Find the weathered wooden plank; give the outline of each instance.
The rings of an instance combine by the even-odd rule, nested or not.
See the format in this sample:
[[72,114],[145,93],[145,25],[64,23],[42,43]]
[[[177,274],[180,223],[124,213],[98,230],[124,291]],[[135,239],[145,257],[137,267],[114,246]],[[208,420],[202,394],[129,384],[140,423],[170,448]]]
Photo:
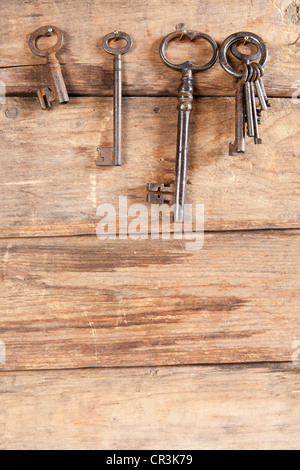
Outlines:
[[0,449],[5,450],[57,450],[95,450],[99,449],[120,450],[210,449],[255,450],[297,450],[299,446],[299,420],[300,416],[299,399],[300,385],[299,366],[270,364],[259,366],[190,367],[90,370],[1,373],[0,390],[1,395],[0,410]]
[[300,339],[299,308],[299,232],[293,231],[206,234],[203,251],[187,251],[185,240],[100,240],[95,237],[83,237],[1,240],[0,245],[2,287],[0,293],[0,340],[6,344],[6,363],[1,366],[5,370],[112,366],[170,365],[177,364],[273,361],[290,361],[293,353],[293,342]]
[[[299,33],[299,6],[291,0],[262,0],[258,2],[234,0],[208,0],[202,3],[197,0],[164,1],[163,10],[160,0],[134,2],[127,0],[122,2],[107,0],[84,1],[78,0],[67,2],[63,0],[32,1],[24,0],[2,0],[0,7],[0,67],[0,79],[5,82],[9,93],[31,93],[44,82],[44,71],[42,67],[31,67],[42,64],[43,60],[33,56],[28,46],[28,38],[35,29],[43,25],[51,23],[63,29],[66,37],[66,44],[59,57],[64,65],[64,72],[70,93],[101,95],[111,92],[112,70],[112,60],[103,50],[101,44],[104,35],[116,29],[122,30],[132,34],[136,43],[132,52],[124,57],[125,68],[124,91],[130,95],[164,95],[177,92],[179,78],[178,73],[169,69],[161,62],[158,51],[162,37],[173,30],[178,23],[184,22],[189,29],[201,30],[211,35],[221,44],[228,35],[243,30],[255,32],[263,37],[270,49],[270,58],[265,79],[269,94],[273,96],[291,96],[297,87],[296,81],[300,76],[300,66],[298,58],[299,43],[293,44]],[[195,94],[228,96],[233,94],[232,79],[217,64],[211,72],[199,74],[195,78]],[[187,47],[183,44],[169,52],[175,60],[186,59]],[[189,56],[199,61],[199,54],[204,62],[210,52],[208,48],[204,53],[196,47],[189,47]]]
[[[124,100],[124,121],[123,166],[119,168],[100,168],[95,165],[98,145],[112,145],[112,103],[110,98],[72,98],[70,105],[60,107],[50,112],[41,112],[36,98],[11,98],[0,110],[0,126],[2,130],[0,183],[1,197],[1,237],[44,235],[94,234],[100,218],[96,216],[97,207],[101,204],[111,203],[118,210],[120,196],[128,198],[128,208],[137,203],[145,203],[146,215],[152,210],[146,202],[147,182],[169,182],[174,179],[177,120],[175,98],[128,98]],[[274,99],[272,108],[265,113],[261,131],[265,144],[256,147],[251,139],[247,139],[247,152],[243,155],[229,157],[228,145],[234,136],[234,100],[230,98],[204,98],[195,100],[192,120],[187,192],[187,204],[205,204],[205,229],[218,230],[268,228],[299,228],[299,155],[300,141],[299,126],[300,108],[288,99]],[[127,232],[125,221],[120,227],[120,231]]]

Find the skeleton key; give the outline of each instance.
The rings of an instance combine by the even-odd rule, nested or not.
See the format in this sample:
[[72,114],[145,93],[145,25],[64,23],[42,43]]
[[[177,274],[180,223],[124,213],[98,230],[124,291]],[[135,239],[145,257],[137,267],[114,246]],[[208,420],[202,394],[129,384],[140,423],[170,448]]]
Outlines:
[[[55,54],[59,51],[63,44],[63,34],[61,30],[52,26],[46,26],[38,29],[30,36],[29,42],[29,46],[33,54],[38,56],[47,58],[47,66],[50,79],[50,87],[45,87],[37,91],[42,110],[43,109],[51,108],[54,102],[61,104],[69,103],[69,97],[63,77],[60,64]],[[52,33],[56,34],[57,38],[57,43],[53,46],[47,49],[41,50],[37,48],[37,40],[42,37],[47,36],[51,36]]]
[[254,140],[255,144],[262,144],[262,140],[259,135],[259,125],[257,112],[256,101],[254,84],[257,80],[260,72],[258,72],[256,68],[255,69],[254,64],[250,64],[252,65],[248,65],[248,67],[252,67],[252,71],[253,71],[252,77],[250,80],[250,90],[251,94],[252,110],[253,117],[254,133]]
[[[167,185],[154,183],[148,183],[148,202],[157,203],[169,203],[174,202],[174,190],[175,192],[175,200],[174,223],[182,223],[184,219],[184,207],[186,195],[187,168],[188,158],[188,149],[189,131],[190,115],[192,110],[193,92],[192,73],[208,70],[216,63],[218,56],[218,45],[211,37],[203,33],[194,31],[176,31],[166,36],[163,40],[160,47],[160,54],[164,63],[171,68],[182,72],[181,84],[179,88],[178,97],[178,118],[177,141],[176,164],[176,184]],[[212,58],[206,65],[198,66],[189,61],[180,64],[174,64],[169,61],[166,56],[166,46],[173,40],[178,38],[182,39],[185,35],[191,41],[199,38],[203,38],[211,44],[214,53]],[[171,193],[169,194],[153,194],[153,192]]]
[[262,96],[266,105],[266,107],[264,107],[264,111],[265,109],[266,111],[267,107],[271,107],[271,103],[267,95],[263,80],[264,70],[264,68],[258,63],[254,63],[253,66],[257,68],[260,73],[259,72],[258,82],[256,85],[258,95],[261,91],[262,95]]
[[[133,45],[133,40],[127,33],[116,31],[105,36],[103,40],[103,48],[108,53],[114,55],[114,147],[100,147],[97,149],[100,157],[100,160],[96,162],[96,165],[101,166],[121,166],[122,156],[121,158],[122,142],[122,55],[130,51]],[[127,44],[121,48],[114,48],[109,46],[110,41],[120,39],[124,39]]]
[[268,107],[265,99],[261,85],[261,69],[257,63],[252,63],[254,64],[251,64],[256,74],[256,79],[254,83],[261,107],[262,110],[267,110]]
[[254,123],[253,108],[253,104],[251,86],[251,80],[253,76],[253,69],[251,65],[248,65],[248,75],[247,80],[244,86],[245,88],[245,105],[247,122],[248,132],[248,136],[250,137],[254,137],[255,135]]
[[245,153],[245,98],[244,87],[248,77],[248,68],[246,64],[243,64],[244,71],[242,79],[238,82],[235,100],[236,100],[235,113],[235,139],[234,143],[230,143],[229,148],[229,153],[231,156],[237,153]]

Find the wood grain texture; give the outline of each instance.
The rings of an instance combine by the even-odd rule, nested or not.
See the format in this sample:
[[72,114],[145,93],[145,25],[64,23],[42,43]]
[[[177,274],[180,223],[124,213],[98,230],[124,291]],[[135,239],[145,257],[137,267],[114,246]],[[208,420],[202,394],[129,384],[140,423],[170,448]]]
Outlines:
[[299,424],[300,412],[299,401],[300,385],[299,366],[279,365],[196,367],[145,369],[59,371],[16,373],[1,373],[0,390],[1,395],[0,410],[0,450],[54,450],[59,449],[104,450],[163,450],[206,449],[221,450],[225,449],[240,450],[299,450]]
[[[100,218],[95,215],[99,204],[112,203],[118,212],[119,196],[128,196],[128,206],[143,202],[150,215],[151,206],[146,203],[147,182],[167,183],[174,179],[177,121],[176,98],[128,98],[124,100],[123,166],[119,168],[100,168],[95,165],[98,145],[112,145],[112,103],[110,98],[72,98],[71,103],[49,112],[41,112],[36,98],[11,98],[0,109],[0,127],[3,131],[0,155],[1,237],[55,235],[95,234]],[[191,126],[187,195],[187,204],[205,204],[205,230],[259,229],[264,228],[299,228],[299,160],[300,137],[299,128],[300,108],[289,99],[274,99],[272,107],[263,116],[262,133],[264,144],[256,147],[251,139],[247,138],[247,149],[245,155],[229,157],[228,152],[229,143],[234,137],[234,100],[230,98],[203,98],[195,100]],[[127,226],[121,223],[119,231],[127,233]]]
[[[132,34],[135,42],[134,49],[124,57],[124,92],[129,95],[167,95],[176,93],[179,82],[178,72],[170,70],[162,63],[158,53],[160,42],[165,35],[173,31],[175,26],[183,22],[190,29],[200,30],[209,34],[220,44],[231,34],[240,31],[252,31],[263,37],[270,50],[270,59],[267,66],[265,79],[268,92],[271,96],[291,96],[298,87],[295,81],[300,79],[299,43],[292,45],[299,33],[299,3],[292,0],[262,0],[258,1],[222,0],[208,0],[202,3],[197,0],[163,1],[163,10],[161,0],[143,1],[124,0],[121,5],[118,0],[73,1],[2,0],[0,8],[0,79],[6,83],[8,94],[33,93],[44,83],[45,69],[41,66],[43,59],[33,56],[28,46],[28,40],[31,33],[40,26],[51,24],[59,27],[64,31],[66,39],[65,45],[59,56],[63,64],[67,85],[70,93],[81,94],[104,95],[112,92],[112,58],[102,50],[102,39],[106,33],[119,29]],[[232,78],[217,65],[210,72],[198,74],[195,78],[195,93],[203,95],[233,96]],[[186,60],[187,48],[182,43],[180,49],[169,51],[173,58]],[[200,56],[206,59],[209,53],[209,48],[201,51],[195,47],[188,53],[198,60]]]
[[290,361],[293,353],[292,343],[300,338],[299,307],[299,233],[295,231],[258,232],[206,234],[204,248],[199,251],[186,251],[185,240],[115,240],[105,241],[92,237],[4,240],[0,242],[2,287],[0,293],[0,338],[6,345],[6,364],[0,367],[7,370],[22,369],[46,369],[109,366],[134,366],[269,361]]

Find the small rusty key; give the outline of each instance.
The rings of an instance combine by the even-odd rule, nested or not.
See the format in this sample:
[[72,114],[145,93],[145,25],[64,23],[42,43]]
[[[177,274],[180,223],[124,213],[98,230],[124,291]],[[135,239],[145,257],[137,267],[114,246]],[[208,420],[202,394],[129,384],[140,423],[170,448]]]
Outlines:
[[[29,44],[32,53],[40,57],[47,57],[47,66],[50,79],[50,86],[38,90],[38,95],[42,109],[51,108],[54,102],[61,104],[69,103],[69,97],[63,77],[60,64],[55,54],[59,51],[63,44],[63,34],[61,30],[53,26],[44,26],[35,31],[30,37]],[[57,43],[53,46],[47,49],[41,50],[37,47],[37,40],[42,37],[46,36],[50,36],[54,33],[57,37]]]
[[[171,68],[182,72],[181,84],[178,93],[178,120],[177,141],[176,164],[176,183],[168,185],[153,183],[148,183],[148,202],[161,204],[175,202],[174,221],[176,223],[180,223],[184,221],[184,209],[186,194],[189,131],[190,115],[192,110],[193,94],[193,72],[198,72],[210,69],[217,61],[219,49],[217,43],[209,36],[203,33],[195,31],[176,31],[166,36],[163,40],[160,47],[160,54],[164,63]],[[166,56],[166,46],[173,40],[181,38],[186,37],[191,41],[200,38],[204,39],[210,43],[213,49],[213,57],[206,65],[196,65],[189,61],[179,64],[174,64],[169,61]],[[154,194],[156,193],[170,193],[168,194]],[[175,201],[173,195],[175,189]]]
[[[122,150],[122,55],[130,51],[133,45],[133,40],[129,34],[119,31],[115,31],[105,36],[103,40],[103,48],[108,53],[114,55],[114,147],[100,147],[97,149],[100,157],[100,160],[95,163],[99,166],[121,166],[122,160],[121,152]],[[121,48],[114,48],[109,46],[110,41],[120,39],[124,39],[127,44]]]
[[245,84],[248,78],[248,69],[246,64],[244,64],[244,71],[242,79],[238,82],[237,87],[235,99],[235,141],[229,145],[229,154],[233,155],[237,153],[245,153],[245,90]]

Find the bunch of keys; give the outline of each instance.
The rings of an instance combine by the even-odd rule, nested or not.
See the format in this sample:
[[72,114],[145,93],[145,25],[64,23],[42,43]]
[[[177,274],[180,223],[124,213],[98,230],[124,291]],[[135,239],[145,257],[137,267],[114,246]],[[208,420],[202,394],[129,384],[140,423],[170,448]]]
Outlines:
[[[175,204],[174,219],[174,223],[180,223],[184,221],[184,209],[186,193],[189,129],[190,115],[192,110],[193,94],[193,89],[192,76],[193,72],[198,72],[210,69],[217,61],[219,50],[217,43],[209,36],[203,33],[195,31],[176,31],[166,36],[163,40],[160,47],[160,54],[164,63],[171,68],[182,72],[181,84],[179,88],[178,97],[178,119],[177,142],[176,169],[176,180],[175,184],[167,184],[148,183],[148,202],[162,204],[162,203]],[[213,57],[206,65],[196,65],[189,61],[181,64],[173,64],[166,57],[165,50],[170,41],[186,36],[191,41],[200,38],[204,39],[210,43],[213,49]]]
[[[238,79],[236,95],[235,128],[235,141],[229,145],[229,153],[232,155],[245,152],[245,126],[247,122],[247,135],[254,138],[255,144],[262,144],[262,140],[259,133],[259,125],[261,122],[262,111],[264,111],[271,105],[266,93],[263,80],[264,68],[268,59],[268,50],[266,44],[260,37],[253,33],[247,32],[241,32],[230,36],[225,40],[220,49],[220,63],[224,70],[233,76]],[[232,67],[228,62],[228,53],[229,49],[235,58],[241,61],[243,70],[238,70]],[[258,50],[255,53],[245,54],[239,51],[238,47],[247,43],[254,44]],[[256,93],[259,100],[260,108],[257,107],[256,100]]]
[[[42,109],[52,108],[54,102],[61,104],[69,103],[69,98],[68,94],[62,73],[60,64],[56,56],[56,54],[62,46],[64,40],[62,31],[58,28],[53,26],[44,26],[35,31],[30,37],[29,42],[29,46],[33,54],[38,56],[47,58],[47,67],[50,79],[50,85],[39,90],[38,91],[38,96]],[[42,50],[37,47],[37,40],[42,37],[46,36],[47,38],[53,34],[56,34],[57,38],[56,44],[48,49]]]

